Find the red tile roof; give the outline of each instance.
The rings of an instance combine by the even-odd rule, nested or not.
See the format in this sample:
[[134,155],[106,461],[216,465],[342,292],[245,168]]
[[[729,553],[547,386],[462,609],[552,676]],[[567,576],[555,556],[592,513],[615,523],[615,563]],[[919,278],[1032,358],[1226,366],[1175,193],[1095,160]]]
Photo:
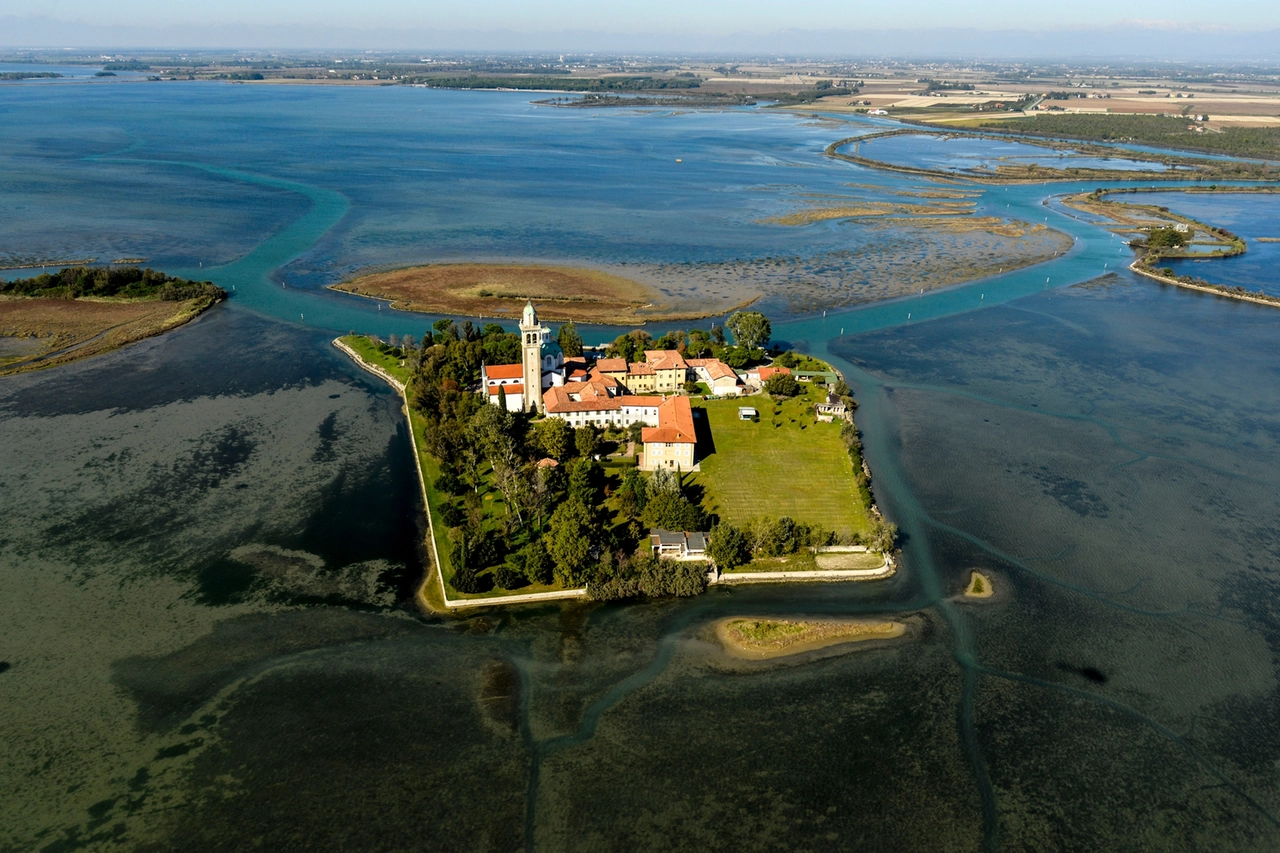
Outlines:
[[491,380],[500,379],[519,379],[523,378],[523,368],[522,364],[504,364],[502,365],[486,365],[484,368],[484,373],[487,379]]
[[646,363],[638,362],[628,363],[627,375],[656,375],[653,367]]
[[642,429],[642,442],[647,443],[654,442],[696,444],[696,438],[691,407],[687,397],[675,396],[664,401],[658,409],[659,426]]
[[776,367],[767,366],[758,368],[758,373],[761,383],[776,375],[791,375],[791,369],[784,367]]
[[729,366],[718,359],[714,358],[708,358],[704,359],[688,359],[687,364],[692,368],[703,368],[707,370],[712,380],[724,378],[730,378],[737,379],[737,374]]
[[520,383],[513,383],[515,384],[497,385],[488,386],[487,390],[490,396],[496,396],[500,389],[507,395],[520,394],[524,394],[524,386]]
[[679,369],[687,369],[687,365],[682,355],[677,350],[646,350],[645,355],[646,362],[656,370]]
[[604,358],[596,361],[595,365],[598,370],[604,373],[621,373],[625,374],[627,371],[627,363],[625,359],[621,358]]

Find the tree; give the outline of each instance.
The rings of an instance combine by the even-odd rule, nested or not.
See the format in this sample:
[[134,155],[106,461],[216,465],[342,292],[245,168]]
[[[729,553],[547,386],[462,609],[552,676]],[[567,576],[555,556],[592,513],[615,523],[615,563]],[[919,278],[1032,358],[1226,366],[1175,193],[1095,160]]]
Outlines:
[[898,530],[896,525],[881,518],[877,518],[872,525],[869,547],[884,552],[890,552],[896,543],[898,535]]
[[679,474],[672,469],[664,468],[658,468],[651,474],[647,490],[651,494],[669,494],[677,497],[681,496],[681,479]]
[[593,524],[592,514],[586,505],[575,495],[571,495],[568,500],[555,510],[550,520],[548,533],[544,540],[547,552],[554,564],[554,578],[564,587],[574,587],[584,583],[591,559]]
[[567,459],[571,450],[572,430],[564,419],[557,417],[549,417],[536,425],[535,439],[540,450],[547,457],[560,461]]
[[523,573],[515,566],[510,563],[505,563],[494,571],[494,576],[497,586],[503,589],[508,590],[516,589],[525,586],[528,582]]
[[524,574],[532,582],[542,584],[549,584],[554,579],[552,562],[541,539],[537,539],[526,546],[520,553],[523,560]]
[[469,555],[469,543],[466,534],[460,535],[453,551],[452,560],[454,568],[454,574],[451,584],[454,589],[465,594],[471,594],[485,591],[485,586],[476,566],[473,565]]
[[598,451],[600,442],[599,434],[594,426],[587,424],[577,428],[574,432],[574,442],[578,455],[584,459],[589,459]]
[[[794,520],[788,517],[783,517],[776,520],[765,518],[754,519],[750,526],[750,533],[753,549],[767,556],[781,556],[794,553],[800,545],[798,536],[799,530]],[[803,533],[807,538],[807,530]]]
[[639,448],[643,440],[643,430],[645,425],[639,421],[635,421],[627,427],[627,436],[628,440]]
[[648,487],[645,479],[635,467],[629,467],[625,472],[622,478],[622,482],[616,494],[619,505],[623,515],[633,518],[639,518],[642,514],[648,499]]
[[634,330],[619,336],[606,350],[606,355],[610,357],[622,358],[630,362],[641,360],[644,350],[649,349],[652,342],[652,335],[642,330]]
[[776,397],[796,397],[801,391],[800,383],[792,375],[779,373],[769,377],[764,383],[762,387],[765,392]]
[[514,435],[515,429],[515,417],[503,408],[485,405],[475,412],[470,423],[468,432],[472,443],[492,466],[495,484],[504,495],[509,513],[513,513],[517,524],[523,524],[522,505],[522,488],[528,485],[521,473],[521,461]]
[[568,491],[570,496],[576,498],[588,507],[594,507],[600,503],[603,477],[603,469],[599,464],[589,458],[581,458],[570,463]]
[[643,510],[642,519],[649,527],[670,530],[696,531],[702,529],[705,523],[705,519],[701,509],[690,502],[684,496],[667,492],[660,492],[650,495]]
[[558,330],[557,341],[567,359],[583,356],[583,341],[575,326],[572,321],[568,321]]
[[750,557],[750,545],[746,534],[740,529],[732,525],[722,523],[713,528],[710,533],[707,551],[708,557],[722,570],[730,570],[749,561]]
[[739,311],[730,316],[725,325],[733,334],[737,344],[749,350],[763,347],[768,343],[771,333],[771,323],[761,312],[743,312]]

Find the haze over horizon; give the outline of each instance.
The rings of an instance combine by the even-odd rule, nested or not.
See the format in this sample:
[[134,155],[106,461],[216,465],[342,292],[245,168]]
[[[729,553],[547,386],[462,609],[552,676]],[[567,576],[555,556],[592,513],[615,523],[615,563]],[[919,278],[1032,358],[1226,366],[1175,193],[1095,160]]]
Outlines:
[[804,0],[784,6],[759,0],[681,5],[672,0],[604,5],[569,0],[529,4],[508,0],[478,0],[472,3],[415,5],[404,0],[375,0],[357,7],[328,0],[257,3],[233,0],[213,6],[176,6],[156,0],[133,0],[107,5],[79,0],[7,0],[0,22],[0,46],[11,48],[367,49],[386,50],[527,52],[769,53],[859,57],[884,56],[1003,58],[1105,57],[1179,60],[1222,59],[1280,61],[1280,7],[1243,0],[1229,0],[1214,7],[1212,20],[1205,20],[1204,5],[1181,1],[1155,3],[1145,0],[1122,7],[1096,0],[1031,8],[1003,0],[962,7],[933,0],[908,0],[890,7],[865,3],[852,7],[823,0]]

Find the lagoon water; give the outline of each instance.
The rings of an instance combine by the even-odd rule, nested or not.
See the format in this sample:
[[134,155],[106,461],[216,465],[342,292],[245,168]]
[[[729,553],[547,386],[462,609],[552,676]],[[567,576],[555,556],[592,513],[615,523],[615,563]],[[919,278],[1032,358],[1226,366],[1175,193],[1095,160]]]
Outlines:
[[[1280,588],[1280,380],[1275,309],[1161,287],[1113,270],[1128,259],[1109,233],[1040,202],[1060,187],[985,188],[980,208],[1049,222],[1077,239],[1070,253],[1044,266],[859,310],[779,318],[774,335],[836,362],[854,385],[878,502],[905,532],[903,570],[888,583],[717,589],[689,602],[515,609],[448,620],[421,616],[403,603],[422,567],[420,509],[397,399],[328,345],[337,331],[419,332],[426,322],[317,289],[362,265],[487,256],[666,266],[778,255],[813,257],[874,236],[827,224],[791,230],[755,224],[810,191],[919,185],[820,158],[850,127],[765,111],[610,113],[530,108],[527,95],[164,83],[0,88],[0,193],[8,213],[1,252],[52,257],[141,256],[236,287],[234,298],[185,329],[92,361],[0,381],[0,407],[0,849],[284,849],[1273,850],[1280,844]],[[916,625],[911,641],[761,665],[717,654],[707,626],[729,614],[899,615]],[[984,603],[956,601],[973,567],[993,577],[998,596]]]

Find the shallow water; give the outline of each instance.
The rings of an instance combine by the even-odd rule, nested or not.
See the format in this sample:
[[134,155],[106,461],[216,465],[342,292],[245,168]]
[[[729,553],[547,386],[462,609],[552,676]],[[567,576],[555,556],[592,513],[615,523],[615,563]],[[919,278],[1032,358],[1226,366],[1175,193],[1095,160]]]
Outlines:
[[[211,192],[207,201],[160,194],[156,211],[208,208],[207,229],[156,214],[158,232],[188,233],[185,258],[214,258],[239,295],[186,328],[103,358],[0,382],[0,694],[0,784],[6,806],[0,849],[337,849],[1176,849],[1271,850],[1279,840],[1276,575],[1280,551],[1274,528],[1280,471],[1275,309],[1154,286],[1127,273],[1085,286],[1118,257],[1109,233],[1040,204],[1047,189],[986,190],[981,203],[1050,217],[1078,241],[1066,256],[1041,268],[868,308],[775,324],[775,335],[837,360],[855,386],[877,500],[904,531],[904,570],[886,583],[719,589],[693,600],[636,605],[523,608],[442,621],[400,605],[420,571],[421,510],[397,399],[328,345],[334,329],[385,331],[375,306],[309,291],[302,270],[388,211],[326,183],[324,162],[291,159],[279,134],[328,122],[327,141],[380,104],[421,93],[348,92],[291,117],[313,93],[222,86],[228,126],[276,121],[263,155],[214,138],[200,168],[143,166],[134,152],[91,160],[46,154],[77,145],[46,126],[41,144],[10,159],[65,183],[14,191],[36,221],[55,222],[56,198],[94,197],[94,175],[133,169],[146,182],[170,169]],[[912,639],[761,664],[725,659],[710,642],[708,627],[729,614],[896,615],[913,623]],[[747,171],[788,145],[797,153],[845,131],[741,112],[696,117],[710,148],[719,128]],[[975,566],[993,579],[998,597],[983,603],[954,602]],[[89,215],[49,234],[65,248],[96,233]],[[214,87],[194,88],[164,108],[195,116]],[[835,181],[844,169],[815,159],[802,180]],[[462,111],[492,106],[481,92],[458,99]],[[248,168],[270,154],[282,156],[278,169]],[[592,120],[558,110],[548,122]],[[287,289],[267,278],[281,264]]]

